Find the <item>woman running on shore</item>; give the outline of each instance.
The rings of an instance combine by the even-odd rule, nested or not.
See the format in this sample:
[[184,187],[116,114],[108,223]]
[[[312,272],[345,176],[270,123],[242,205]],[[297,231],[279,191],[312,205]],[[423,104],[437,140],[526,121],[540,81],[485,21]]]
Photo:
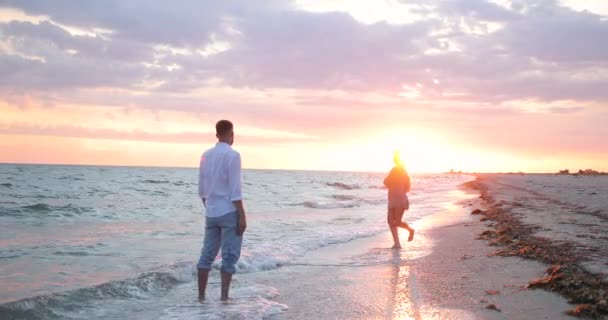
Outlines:
[[398,231],[398,226],[409,231],[408,241],[413,241],[415,230],[411,228],[408,224],[402,221],[403,216],[405,211],[409,209],[409,202],[407,194],[410,190],[410,178],[400,158],[399,152],[395,152],[394,159],[395,167],[393,167],[384,181],[384,185],[388,188],[388,204],[387,221],[393,238],[394,244],[392,248],[401,248]]

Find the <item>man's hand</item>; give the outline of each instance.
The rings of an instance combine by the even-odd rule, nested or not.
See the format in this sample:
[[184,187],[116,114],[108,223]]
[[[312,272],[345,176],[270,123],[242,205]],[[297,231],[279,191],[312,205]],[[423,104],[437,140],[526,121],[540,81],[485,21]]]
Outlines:
[[206,199],[201,197],[202,201],[204,207],[206,208]]
[[237,234],[238,236],[242,236],[244,233],[247,227],[247,225],[245,213],[244,211],[239,211],[239,220],[237,228]]
[[238,216],[238,221],[237,228],[236,232],[238,236],[242,236],[247,226],[245,211],[242,200],[237,200],[233,202],[237,210]]

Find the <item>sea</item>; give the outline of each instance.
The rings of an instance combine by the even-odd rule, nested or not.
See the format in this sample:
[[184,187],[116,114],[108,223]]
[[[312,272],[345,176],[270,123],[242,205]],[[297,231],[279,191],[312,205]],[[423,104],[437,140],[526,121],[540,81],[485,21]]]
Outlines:
[[[169,168],[0,164],[0,319],[264,319],[286,312],[290,307],[276,301],[281,294],[275,287],[259,283],[246,275],[277,272],[307,254],[334,245],[346,243],[388,232],[386,224],[386,189],[381,185],[385,174],[379,173],[262,170],[243,170],[244,201],[248,217],[248,226],[229,305],[214,300],[201,304],[196,299],[196,263],[200,253],[204,231],[204,209],[197,195],[198,168]],[[410,222],[440,211],[445,206],[447,194],[472,177],[453,174],[424,174],[412,176],[411,207],[405,218]],[[208,291],[219,291],[219,277],[212,276]],[[213,267],[219,268],[220,256]]]

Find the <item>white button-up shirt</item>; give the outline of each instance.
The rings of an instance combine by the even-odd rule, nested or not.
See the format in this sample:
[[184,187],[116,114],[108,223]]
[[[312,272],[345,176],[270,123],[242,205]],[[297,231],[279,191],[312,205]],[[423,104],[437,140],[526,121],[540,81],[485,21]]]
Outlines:
[[220,141],[214,148],[210,149],[203,154],[200,159],[199,182],[199,197],[206,199],[206,211],[207,217],[219,217],[237,210],[232,201],[242,200],[241,181],[241,161],[240,154],[229,145]]

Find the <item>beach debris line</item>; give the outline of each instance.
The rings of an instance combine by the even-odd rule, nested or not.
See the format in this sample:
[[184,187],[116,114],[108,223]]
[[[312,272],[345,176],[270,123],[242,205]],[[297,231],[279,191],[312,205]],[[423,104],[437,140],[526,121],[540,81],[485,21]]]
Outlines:
[[498,312],[502,312],[501,311],[495,304],[490,304],[486,306],[486,309],[493,310]]
[[486,230],[479,234],[476,239],[488,241],[490,245],[502,247],[490,254],[490,256],[515,256],[540,261],[549,265],[543,277],[529,282],[525,289],[542,289],[558,293],[567,298],[570,303],[577,305],[574,309],[564,312],[570,315],[588,318],[601,319],[608,315],[608,281],[602,281],[604,276],[587,272],[580,264],[587,259],[584,252],[579,249],[575,244],[563,241],[555,241],[548,239],[534,236],[535,231],[542,229],[538,226],[526,225],[516,216],[509,211],[514,205],[502,200],[498,202],[493,198],[484,182],[492,177],[478,176],[477,180],[466,183],[465,186],[477,190],[481,193],[480,197],[485,205],[485,209],[481,214],[496,223],[487,226],[495,230]]
[[578,305],[573,309],[566,312],[567,314],[580,317],[583,316],[589,317],[593,317],[593,306],[590,304],[581,304],[579,305]]
[[548,268],[545,273],[546,276],[542,278],[537,279],[530,281],[526,287],[527,288],[534,288],[543,287],[552,283],[552,282],[560,279],[563,278],[563,274],[559,272],[562,266],[560,265],[553,265]]

